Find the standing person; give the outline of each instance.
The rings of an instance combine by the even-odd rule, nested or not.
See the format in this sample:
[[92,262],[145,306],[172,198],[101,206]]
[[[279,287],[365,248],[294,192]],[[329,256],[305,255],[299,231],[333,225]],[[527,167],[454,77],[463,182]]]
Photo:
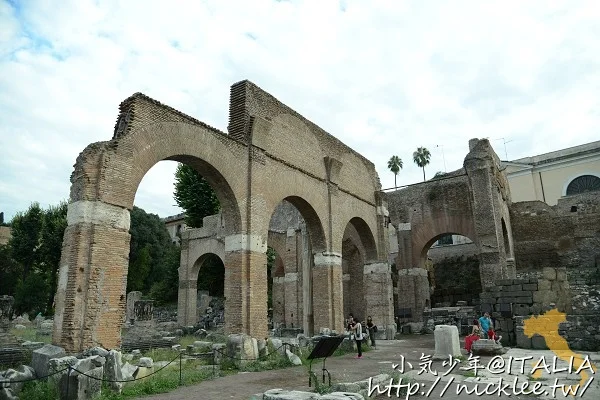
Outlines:
[[352,330],[354,331],[354,335],[357,347],[358,354],[356,358],[360,359],[361,357],[362,359],[362,350],[363,330],[362,325],[356,317],[353,317],[353,323]]
[[378,330],[377,326],[373,324],[372,317],[368,316],[366,324],[370,339],[372,347],[376,348],[375,338],[374,333],[376,333]]
[[347,331],[352,331],[352,328],[354,324],[354,318],[352,313],[350,313],[348,317],[347,324]]
[[490,316],[488,312],[485,312],[483,316],[479,318],[479,323],[483,338],[486,339],[488,338],[488,332],[491,327],[491,321]]

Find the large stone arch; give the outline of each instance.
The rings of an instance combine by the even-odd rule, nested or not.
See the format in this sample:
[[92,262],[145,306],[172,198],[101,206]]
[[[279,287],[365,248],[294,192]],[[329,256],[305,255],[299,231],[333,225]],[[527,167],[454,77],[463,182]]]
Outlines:
[[396,261],[398,271],[398,308],[404,310],[398,314],[412,314],[412,319],[418,321],[422,319],[422,311],[428,302],[429,287],[425,265],[427,248],[443,234],[456,234],[468,237],[476,244],[479,254],[481,287],[491,286],[499,279],[515,277],[514,262],[512,258],[512,240],[509,209],[510,195],[507,178],[502,170],[500,161],[487,139],[469,141],[469,152],[465,158],[463,168],[433,179],[385,194],[389,207],[390,222],[397,228],[398,254]]
[[[311,275],[315,283],[314,292],[319,294],[319,304],[315,304],[314,326],[343,330],[341,283],[341,225],[345,217],[361,209],[356,215],[366,220],[375,235],[380,260],[386,247],[383,226],[384,210],[378,178],[373,164],[329,134],[250,82],[242,80],[231,87],[228,135],[139,93],[123,101],[111,141],[90,144],[78,157],[71,179],[71,193],[59,275],[53,341],[71,351],[80,351],[96,345],[112,348],[120,346],[120,327],[125,311],[125,294],[129,246],[129,215],[138,185],[148,170],[159,161],[170,160],[186,163],[198,170],[214,188],[221,203],[225,270],[225,330],[230,333],[246,333],[258,338],[267,335],[267,276],[265,268],[269,218],[274,206],[287,197],[291,199],[304,215],[310,230]],[[191,285],[189,275],[179,286]]]
[[[360,303],[357,307],[355,301],[349,301],[345,303],[351,306],[353,313],[361,318],[372,316],[374,323],[384,328],[392,326],[393,320],[393,296],[390,265],[386,257],[381,257],[376,238],[372,229],[365,219],[356,216],[349,219],[344,230],[342,245],[342,255],[343,263],[349,263],[349,276],[345,279],[344,292],[357,297]],[[376,217],[372,216],[372,223],[376,224]],[[360,260],[360,266],[353,265]],[[382,244],[383,249],[389,247]],[[378,229],[384,229],[383,225]],[[384,236],[388,236],[387,231]],[[344,259],[348,256],[349,260]]]
[[179,273],[178,306],[178,323],[183,326],[194,326],[197,322],[197,283],[199,270],[204,260],[202,259],[208,254],[214,254],[220,258],[224,264],[226,259],[224,237],[225,231],[222,221],[222,214],[219,214],[211,216],[205,217],[203,221],[203,228],[191,229],[186,230],[181,233],[181,255]]
[[[54,340],[69,349],[80,350],[91,344],[100,344],[110,348],[120,346],[119,322],[125,309],[125,294],[129,249],[129,212],[132,208],[137,188],[145,173],[160,160],[172,160],[186,162],[195,168],[212,184],[223,207],[223,216],[226,228],[232,232],[242,229],[243,224],[238,203],[244,194],[237,189],[242,183],[233,166],[239,156],[239,147],[234,144],[227,146],[222,134],[205,126],[184,122],[151,123],[115,137],[111,141],[91,144],[78,157],[72,179],[70,203],[68,209],[68,226],[65,233],[56,301]],[[206,143],[203,147],[193,146],[199,139]]]

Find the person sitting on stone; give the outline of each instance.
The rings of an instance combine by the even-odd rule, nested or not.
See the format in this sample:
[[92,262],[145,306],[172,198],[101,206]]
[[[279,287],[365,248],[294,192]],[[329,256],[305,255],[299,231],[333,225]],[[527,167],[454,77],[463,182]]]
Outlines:
[[481,331],[483,339],[487,339],[488,338],[487,334],[491,327],[492,329],[490,315],[488,312],[485,312],[483,316],[479,318],[479,324]]
[[481,329],[479,325],[479,322],[476,318],[474,321],[473,319],[473,324],[471,334],[465,337],[465,348],[469,354],[472,354],[471,347],[472,349],[472,344],[476,341],[480,339],[481,331]]
[[490,327],[487,333],[488,337],[488,339],[494,340],[499,345],[502,338],[502,336],[497,334],[497,332],[491,327]]

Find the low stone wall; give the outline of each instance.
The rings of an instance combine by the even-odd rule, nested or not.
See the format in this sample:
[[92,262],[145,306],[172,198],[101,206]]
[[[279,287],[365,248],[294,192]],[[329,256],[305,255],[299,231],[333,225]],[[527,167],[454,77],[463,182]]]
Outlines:
[[539,271],[521,272],[518,279],[500,280],[495,287],[486,289],[481,295],[481,313],[488,311],[496,321],[496,328],[503,337],[503,342],[523,348],[544,349],[548,348],[543,337],[536,335],[530,338],[524,334],[523,328],[524,320],[533,316],[542,314],[554,308],[566,315],[566,321],[558,326],[559,333],[567,342],[571,349],[576,350],[596,351],[600,349],[600,287],[592,283],[595,276],[593,271],[584,271],[578,274],[574,271],[568,274],[566,268],[551,268],[547,267]]
[[[596,351],[600,350],[600,269],[597,265],[592,267],[566,268],[566,275],[570,291],[566,298],[569,302],[569,307],[559,306],[558,309],[567,313],[567,322],[560,325],[559,332],[568,342],[571,349],[576,350]],[[522,279],[544,279],[544,270],[526,270],[518,272],[517,276]],[[539,344],[539,339],[531,342],[531,348],[546,348],[545,343]],[[521,344],[527,346],[531,341],[524,338]],[[518,320],[516,326],[520,325]]]

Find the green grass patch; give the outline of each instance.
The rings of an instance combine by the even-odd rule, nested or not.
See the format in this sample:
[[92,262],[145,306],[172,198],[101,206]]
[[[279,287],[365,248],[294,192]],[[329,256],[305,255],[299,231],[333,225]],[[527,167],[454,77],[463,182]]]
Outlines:
[[42,342],[46,344],[50,344],[52,340],[52,335],[45,335],[39,334],[38,330],[33,326],[23,329],[19,329],[11,328],[10,333],[16,336],[16,337],[25,341]]
[[[112,393],[109,388],[104,388],[100,397],[97,398],[100,400],[118,400],[154,394],[166,393],[180,386],[180,373],[178,365],[174,367],[167,367],[152,375],[130,383],[126,383],[121,394]],[[213,369],[193,362],[185,362],[182,364],[181,377],[181,386],[193,385],[214,377]],[[218,374],[218,368],[214,369]]]
[[40,381],[32,381],[24,384],[23,389],[19,394],[19,399],[36,400],[43,400],[58,399],[58,392],[55,386],[46,382]]

